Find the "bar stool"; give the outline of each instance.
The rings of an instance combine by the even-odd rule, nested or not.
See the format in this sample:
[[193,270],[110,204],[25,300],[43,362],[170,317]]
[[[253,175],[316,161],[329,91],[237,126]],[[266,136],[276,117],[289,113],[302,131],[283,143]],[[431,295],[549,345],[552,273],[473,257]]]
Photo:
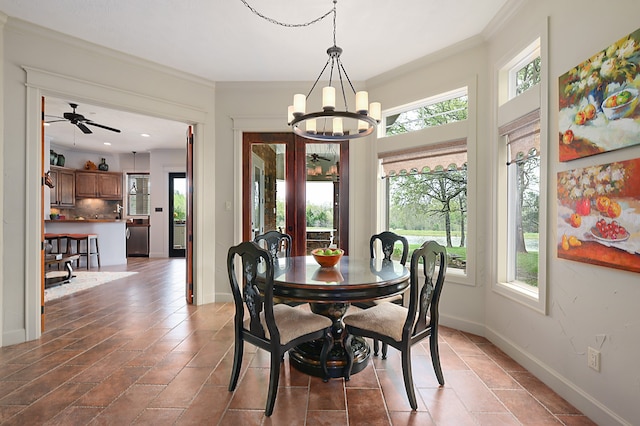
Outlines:
[[[98,267],[101,267],[100,262],[98,240],[98,234],[67,234],[67,240],[68,244],[67,249],[67,253],[72,254],[72,248],[71,246],[72,242],[76,242],[75,253],[80,255],[77,266],[80,267],[80,260],[82,257],[86,257],[86,264],[87,270],[90,269],[91,256],[96,256]],[[81,251],[83,240],[85,243],[86,251]],[[94,241],[95,251],[92,251],[92,246],[91,241]]]
[[[44,233],[44,239],[45,243],[48,243],[52,245],[51,254],[63,254],[67,252],[61,248],[68,247],[68,239],[67,234],[49,233]],[[65,240],[63,245],[63,239]],[[55,243],[55,248],[54,245],[54,241]]]

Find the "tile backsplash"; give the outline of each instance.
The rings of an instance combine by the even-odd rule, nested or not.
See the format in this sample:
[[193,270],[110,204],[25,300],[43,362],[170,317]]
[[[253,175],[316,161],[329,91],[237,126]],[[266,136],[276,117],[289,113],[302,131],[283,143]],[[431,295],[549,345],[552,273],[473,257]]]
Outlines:
[[116,219],[118,215],[117,210],[117,206],[122,203],[119,201],[96,199],[88,199],[76,199],[76,203],[75,208],[51,208],[51,213],[53,214],[57,213],[67,219],[75,219],[79,217],[82,217],[86,219]]

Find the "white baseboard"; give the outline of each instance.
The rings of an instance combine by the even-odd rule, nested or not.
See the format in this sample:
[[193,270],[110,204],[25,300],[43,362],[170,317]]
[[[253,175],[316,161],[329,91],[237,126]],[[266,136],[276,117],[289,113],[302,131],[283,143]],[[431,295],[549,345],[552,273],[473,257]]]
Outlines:
[[9,346],[14,344],[23,343],[26,341],[26,329],[19,329],[17,330],[9,331],[3,334],[2,339],[2,346]]
[[559,395],[570,403],[597,424],[632,426],[632,424],[619,416],[589,394],[552,368],[540,360],[534,357],[523,348],[517,345],[509,339],[492,329],[487,327],[483,324],[445,315],[440,315],[440,324],[447,327],[485,337],[496,346],[525,368]]

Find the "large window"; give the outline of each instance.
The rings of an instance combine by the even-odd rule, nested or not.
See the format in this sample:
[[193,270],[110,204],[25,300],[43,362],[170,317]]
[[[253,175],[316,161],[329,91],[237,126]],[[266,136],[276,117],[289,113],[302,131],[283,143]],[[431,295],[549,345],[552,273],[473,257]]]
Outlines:
[[433,144],[416,150],[381,154],[381,158],[387,190],[388,212],[388,229],[408,238],[411,253],[427,240],[435,240],[447,248],[449,272],[467,274],[467,149],[465,140],[458,141]]
[[541,53],[541,42],[538,38],[499,70],[500,87],[499,98],[501,102],[498,112],[498,156],[495,223],[496,249],[495,253],[497,272],[495,289],[500,293],[542,312],[546,312],[546,225],[543,213],[546,209],[546,134],[545,103],[544,63]]
[[540,187],[540,129],[539,110],[520,119],[501,128],[500,132],[507,145],[508,160],[507,165],[507,201],[508,233],[507,252],[508,256],[507,267],[507,282],[527,285],[533,287],[538,287],[539,239],[539,209]]
[[404,106],[386,111],[383,118],[385,123],[385,131],[384,136],[390,136],[414,131],[459,121],[466,120],[468,115],[468,102],[467,87],[445,93]]

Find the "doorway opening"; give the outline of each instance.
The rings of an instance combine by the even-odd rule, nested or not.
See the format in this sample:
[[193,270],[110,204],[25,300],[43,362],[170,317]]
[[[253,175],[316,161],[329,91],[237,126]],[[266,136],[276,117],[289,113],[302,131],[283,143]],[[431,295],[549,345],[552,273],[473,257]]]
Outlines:
[[187,188],[186,173],[178,172],[169,173],[169,234],[169,257],[185,257],[186,253],[187,237],[186,227],[187,203]]

